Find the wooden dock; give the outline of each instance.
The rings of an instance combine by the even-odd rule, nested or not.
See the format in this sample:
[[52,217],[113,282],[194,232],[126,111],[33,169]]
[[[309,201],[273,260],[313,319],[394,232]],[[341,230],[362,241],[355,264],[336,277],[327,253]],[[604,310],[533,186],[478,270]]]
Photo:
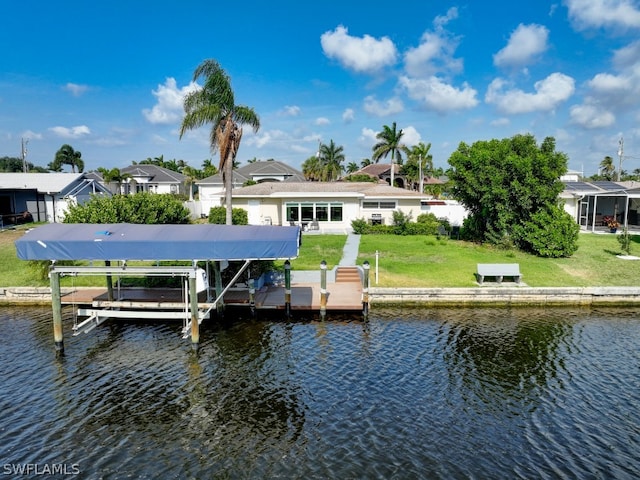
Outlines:
[[[183,289],[173,288],[123,288],[113,291],[118,300],[108,301],[107,288],[78,288],[61,296],[62,304],[88,305],[97,308],[184,309],[185,302]],[[326,311],[362,311],[362,285],[358,282],[327,283],[327,298]],[[321,292],[319,284],[300,284],[291,285],[291,311],[320,311]],[[285,310],[285,288],[281,286],[265,286],[255,292],[254,302],[256,310]],[[249,289],[231,289],[224,294],[224,304],[230,307],[250,307]],[[204,295],[199,294],[199,308],[207,308],[208,304]]]

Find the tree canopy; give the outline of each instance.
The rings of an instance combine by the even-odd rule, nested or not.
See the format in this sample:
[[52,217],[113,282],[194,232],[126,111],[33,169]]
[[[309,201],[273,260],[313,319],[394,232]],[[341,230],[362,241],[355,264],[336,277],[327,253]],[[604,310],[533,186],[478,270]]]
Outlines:
[[[539,147],[532,135],[517,135],[508,139],[476,142],[470,146],[462,142],[449,159],[453,196],[461,201],[470,213],[464,224],[463,234],[471,240],[502,245],[514,245],[526,251],[545,256],[568,256],[576,251],[579,226],[559,205],[558,195],[564,189],[559,177],[567,171],[567,154],[555,151],[555,140],[548,136]],[[548,233],[542,236],[540,230]]]
[[75,151],[73,147],[64,143],[56,153],[53,161],[49,163],[49,169],[55,172],[61,172],[64,165],[69,165],[73,173],[77,171],[81,174],[84,170],[84,161],[82,160],[80,151]]

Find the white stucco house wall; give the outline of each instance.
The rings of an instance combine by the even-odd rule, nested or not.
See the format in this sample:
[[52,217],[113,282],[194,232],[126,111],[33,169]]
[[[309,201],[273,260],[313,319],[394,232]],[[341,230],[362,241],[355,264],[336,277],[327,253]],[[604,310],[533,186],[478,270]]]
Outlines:
[[422,213],[427,213],[427,208],[421,203],[430,199],[427,195],[383,184],[364,182],[269,182],[240,188],[233,190],[233,204],[235,208],[243,208],[247,210],[249,223],[253,225],[264,224],[283,225],[298,224],[307,229],[312,222],[317,222],[320,232],[329,233],[346,232],[351,231],[351,222],[356,219],[365,219],[372,223],[392,224],[393,212],[400,211],[411,216],[414,221]]

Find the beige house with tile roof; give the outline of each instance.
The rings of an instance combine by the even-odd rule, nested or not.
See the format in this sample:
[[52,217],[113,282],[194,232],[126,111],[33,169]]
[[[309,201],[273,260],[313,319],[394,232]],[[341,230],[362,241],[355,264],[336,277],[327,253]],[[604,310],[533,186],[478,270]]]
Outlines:
[[233,190],[233,207],[247,209],[250,225],[267,224],[279,225],[300,224],[305,228],[316,227],[321,232],[343,232],[351,230],[351,222],[356,219],[363,218],[373,223],[392,224],[393,211],[400,211],[410,215],[413,220],[421,213],[426,212],[421,205],[431,197],[423,194],[389,186],[385,184],[362,182],[267,182]]

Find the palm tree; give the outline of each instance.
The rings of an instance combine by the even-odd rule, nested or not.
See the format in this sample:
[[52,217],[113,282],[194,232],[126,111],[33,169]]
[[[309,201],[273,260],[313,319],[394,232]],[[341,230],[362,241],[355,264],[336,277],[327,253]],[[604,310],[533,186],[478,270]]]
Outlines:
[[211,124],[210,143],[212,154],[219,150],[220,156],[219,169],[222,173],[225,187],[226,216],[226,225],[232,225],[232,186],[233,164],[240,145],[242,134],[241,124],[249,124],[256,133],[260,126],[259,117],[253,109],[246,106],[236,105],[234,96],[229,77],[216,61],[211,59],[205,59],[195,70],[193,76],[194,82],[202,77],[204,81],[203,87],[186,95],[184,102],[185,115],[182,122],[179,135],[181,139],[187,130],[195,129],[207,124]]
[[392,127],[385,125],[383,126],[383,130],[376,135],[376,138],[380,140],[378,143],[373,146],[373,152],[372,159],[377,163],[382,158],[391,153],[391,186],[394,186],[394,165],[396,157],[399,164],[402,164],[402,153],[409,153],[408,147],[401,143],[401,139],[404,133],[402,129],[397,132],[396,122],[393,122]]
[[202,164],[203,179],[214,175],[218,173],[218,171],[217,167],[213,164],[211,159],[205,159]]
[[361,162],[361,168],[363,168],[367,166],[372,164],[373,162],[368,158],[364,158]]
[[332,139],[329,144],[320,144],[319,153],[320,158],[323,168],[323,181],[333,181],[339,178],[344,168],[342,164],[345,159],[342,146],[337,146]]
[[603,160],[600,163],[601,175],[605,177],[608,180],[612,180],[616,170],[614,164],[612,156],[605,156]]
[[65,144],[55,153],[54,161],[49,164],[50,169],[56,171],[62,171],[62,165],[70,165],[71,167],[72,173],[75,173],[77,167],[79,173],[82,173],[84,169],[84,163],[81,157],[81,151],[75,151],[70,145]]
[[114,183],[116,184],[116,190],[117,194],[121,194],[121,188],[122,182],[126,179],[131,177],[130,174],[126,173],[123,174],[118,168],[113,168],[109,170],[103,167],[99,167],[97,170],[102,176],[103,180],[111,191],[111,184]]
[[423,179],[425,176],[429,177],[433,176],[433,158],[429,151],[431,147],[431,143],[426,144],[423,142],[419,142],[419,144],[412,147],[410,154],[410,160],[416,163],[418,172],[416,172],[418,180],[420,193],[422,193]]
[[311,181],[320,181],[322,178],[322,164],[318,156],[314,155],[305,160],[302,165],[302,171],[304,176],[306,180]]
[[346,168],[346,172],[349,174],[351,174],[359,170],[359,167],[357,163],[352,161],[351,163],[350,161]]

